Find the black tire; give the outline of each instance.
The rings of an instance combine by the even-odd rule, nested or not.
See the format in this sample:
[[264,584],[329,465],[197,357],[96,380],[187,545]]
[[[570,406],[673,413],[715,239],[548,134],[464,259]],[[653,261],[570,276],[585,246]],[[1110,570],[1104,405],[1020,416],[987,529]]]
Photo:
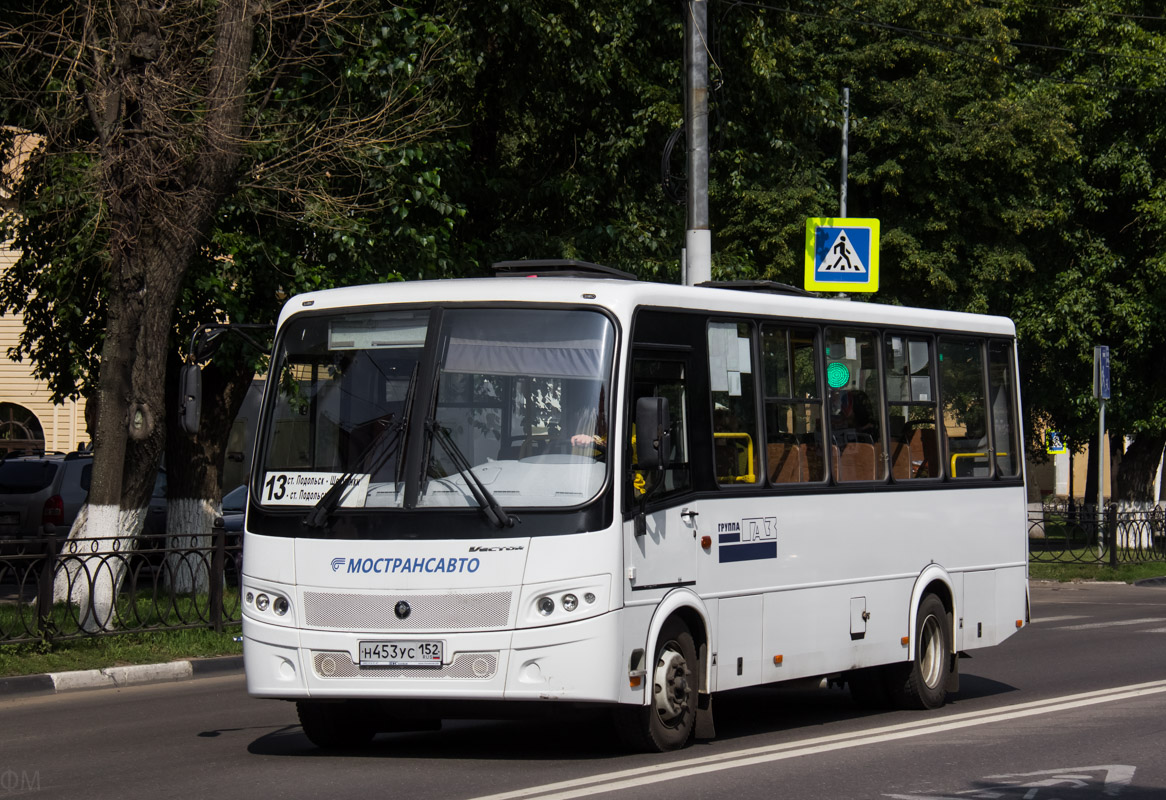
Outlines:
[[659,635],[654,658],[647,676],[651,697],[649,704],[641,707],[621,707],[616,712],[617,731],[623,743],[631,749],[650,752],[664,752],[682,748],[692,739],[697,711],[697,660],[694,640],[686,625],[680,619],[673,617],[665,623]]
[[888,671],[888,685],[896,706],[905,709],[935,709],[943,706],[946,700],[946,686],[952,660],[951,633],[951,616],[941,600],[934,594],[926,594],[920,603],[913,637],[914,659],[908,664],[893,665]]
[[376,733],[375,727],[363,707],[351,701],[333,702],[302,700],[296,702],[297,713],[304,733],[311,742],[321,749],[330,750],[356,748],[368,744]]

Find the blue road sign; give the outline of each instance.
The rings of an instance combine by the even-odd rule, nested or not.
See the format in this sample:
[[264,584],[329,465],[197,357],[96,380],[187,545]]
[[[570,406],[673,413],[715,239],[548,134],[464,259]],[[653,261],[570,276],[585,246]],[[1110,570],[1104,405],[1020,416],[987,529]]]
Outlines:
[[811,218],[806,223],[805,288],[809,290],[853,292],[873,292],[879,289],[879,220],[854,218]]
[[1104,399],[1110,399],[1111,393],[1110,370],[1110,348],[1106,346],[1095,346],[1094,351],[1094,397]]

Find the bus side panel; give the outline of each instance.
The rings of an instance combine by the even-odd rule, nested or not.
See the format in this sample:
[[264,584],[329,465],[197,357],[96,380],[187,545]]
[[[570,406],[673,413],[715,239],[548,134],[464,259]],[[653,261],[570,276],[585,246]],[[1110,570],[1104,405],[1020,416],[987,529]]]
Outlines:
[[717,665],[714,684],[717,691],[758,684],[762,682],[763,638],[763,597],[758,595],[722,599],[719,603],[714,647],[717,654]]
[[[850,669],[898,661],[908,658],[908,651],[901,643],[901,637],[907,633],[907,617],[903,614],[889,613],[890,609],[904,606],[913,584],[911,580],[869,582],[772,592],[765,596],[765,616],[763,682],[773,682],[825,675]],[[871,609],[889,610],[875,613]]]
[[964,600],[961,606],[961,617],[957,639],[959,650],[965,650],[997,644],[997,576],[995,571],[971,571],[964,574]]
[[[1025,524],[1015,500],[1022,486],[950,488],[945,486],[915,491],[824,491],[815,494],[738,496],[702,501],[701,532],[711,536],[711,546],[698,556],[698,591],[706,601],[720,600],[715,639],[718,689],[812,676],[910,659],[912,650],[901,641],[910,636],[912,590],[923,570],[934,563],[950,576],[956,617],[964,619],[964,629],[956,631],[958,649],[992,645],[1015,631],[1015,619],[1023,619]],[[764,641],[758,653],[759,630]]]

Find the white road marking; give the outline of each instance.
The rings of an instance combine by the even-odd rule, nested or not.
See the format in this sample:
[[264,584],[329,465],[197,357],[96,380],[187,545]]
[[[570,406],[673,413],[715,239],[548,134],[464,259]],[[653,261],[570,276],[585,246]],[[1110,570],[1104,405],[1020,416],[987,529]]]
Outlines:
[[1141,624],[1166,622],[1166,618],[1139,618],[1141,619],[1121,620],[1107,622],[1091,623],[1068,626],[1059,626],[1057,630],[1068,630],[1079,631],[1121,626],[1127,626]]
[[980,779],[985,785],[975,789],[960,790],[950,794],[936,795],[932,794],[900,793],[882,795],[893,800],[958,800],[962,797],[969,797],[975,800],[993,800],[1006,797],[1016,797],[1020,790],[1029,789],[1023,796],[1024,800],[1036,800],[1042,788],[1053,788],[1088,789],[1095,777],[1101,780],[1103,793],[1107,797],[1115,797],[1120,795],[1124,787],[1129,787],[1137,768],[1127,765],[1098,765],[989,776]]
[[1065,621],[1088,618],[1086,615],[1064,615],[1062,616],[1044,617],[1042,618],[1032,619],[1029,624],[1048,623]]
[[714,755],[635,768],[479,797],[474,800],[564,800],[623,790],[720,771],[932,734],[1140,697],[1166,692],[1166,680],[1071,695],[954,715],[936,719],[920,720],[861,731],[825,736]]

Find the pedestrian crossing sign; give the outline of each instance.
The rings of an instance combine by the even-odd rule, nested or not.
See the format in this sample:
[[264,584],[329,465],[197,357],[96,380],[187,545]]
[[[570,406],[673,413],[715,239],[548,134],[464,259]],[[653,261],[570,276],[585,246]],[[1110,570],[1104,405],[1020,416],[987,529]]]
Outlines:
[[867,218],[809,218],[806,228],[805,285],[806,290],[841,292],[876,292],[879,287],[879,220]]

